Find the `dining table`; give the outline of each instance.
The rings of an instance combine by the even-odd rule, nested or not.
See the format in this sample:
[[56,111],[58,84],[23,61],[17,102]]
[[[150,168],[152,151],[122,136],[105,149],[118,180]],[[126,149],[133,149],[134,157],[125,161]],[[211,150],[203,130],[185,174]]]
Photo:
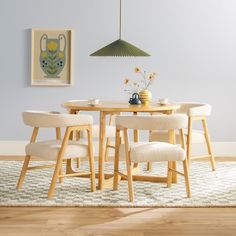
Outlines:
[[[126,113],[132,113],[133,115],[137,115],[140,113],[149,113],[151,114],[156,113],[171,114],[181,107],[180,105],[172,103],[168,104],[162,105],[156,102],[151,102],[148,104],[132,105],[125,101],[109,101],[103,100],[98,103],[100,104],[93,105],[89,104],[88,100],[72,100],[72,101],[63,102],[62,106],[67,109],[70,114],[77,114],[81,111],[91,111],[99,113],[99,127],[100,125],[99,134],[99,142],[98,165],[98,189],[101,190],[104,188],[110,188],[112,185],[112,175],[104,173],[105,151],[105,144],[106,136],[105,138],[107,116],[110,115]],[[75,171],[73,167],[72,159],[68,159],[67,162],[66,172],[73,174]],[[145,180],[154,182],[166,182],[166,177],[153,177],[149,178],[145,179]],[[134,142],[139,142],[139,135],[138,130],[134,130],[133,134]],[[134,175],[132,180],[144,180],[144,178],[144,177],[138,175]],[[173,184],[177,182],[177,175],[173,173],[172,180]],[[138,169],[138,164],[134,164],[134,168]],[[176,163],[174,163],[173,168],[177,169],[176,168]]]

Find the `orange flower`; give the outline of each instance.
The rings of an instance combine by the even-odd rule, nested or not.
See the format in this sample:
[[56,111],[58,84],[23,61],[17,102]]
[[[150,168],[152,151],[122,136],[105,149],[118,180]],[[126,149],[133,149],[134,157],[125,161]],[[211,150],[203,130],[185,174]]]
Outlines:
[[156,75],[156,73],[154,72],[150,74],[148,78],[150,81],[154,80]]
[[126,78],[124,81],[124,83],[125,85],[129,83],[129,79]]
[[142,71],[141,70],[139,67],[135,67],[134,71],[136,72],[134,73],[138,73]]
[[152,74],[150,74],[148,79],[151,81],[152,80],[155,78]]

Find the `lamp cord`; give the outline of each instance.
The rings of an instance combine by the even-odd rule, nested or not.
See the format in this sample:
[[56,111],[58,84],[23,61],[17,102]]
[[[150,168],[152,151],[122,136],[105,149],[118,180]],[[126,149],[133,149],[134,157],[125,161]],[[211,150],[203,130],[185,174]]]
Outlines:
[[121,1],[123,0],[120,0],[120,14],[119,19],[120,17],[119,22],[119,39],[121,39],[121,32],[122,34],[121,30],[122,26],[121,27],[122,23],[122,19],[121,21],[122,13],[122,8],[121,10],[122,6],[122,2]]

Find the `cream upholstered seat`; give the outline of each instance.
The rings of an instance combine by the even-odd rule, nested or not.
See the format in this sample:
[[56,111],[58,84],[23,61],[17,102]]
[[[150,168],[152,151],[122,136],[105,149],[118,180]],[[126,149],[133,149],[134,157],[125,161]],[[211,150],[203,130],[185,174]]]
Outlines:
[[[30,143],[26,145],[25,152],[26,150],[26,155],[31,156],[36,156],[46,160],[56,160],[57,158],[62,145],[62,140],[49,140],[47,141],[42,141],[35,143]],[[65,152],[63,156],[63,159],[68,159],[82,157],[86,157],[89,155],[88,150],[88,145],[79,143],[75,141],[68,141],[68,143],[65,149]]]
[[[50,112],[38,111],[27,111],[23,113],[23,119],[25,124],[34,128],[30,143],[26,147],[26,156],[19,180],[17,186],[19,190],[22,186],[27,170],[30,170],[49,167],[48,165],[44,166],[40,166],[28,167],[31,157],[34,156],[41,158],[43,160],[54,160],[56,163],[55,168],[50,187],[48,194],[48,198],[52,197],[55,185],[58,178],[62,182],[63,177],[72,176],[69,174],[62,174],[62,164],[64,159],[78,158],[83,157],[88,157],[90,166],[90,171],[86,173],[84,172],[73,173],[73,176],[80,176],[88,173],[91,177],[91,190],[95,192],[95,183],[94,160],[93,154],[92,133],[91,134],[93,120],[92,116],[88,115],[82,115],[60,114]],[[56,128],[56,139],[52,140],[40,141],[36,142],[36,140],[39,128]],[[69,140],[72,132],[80,130],[86,130],[88,134],[88,144],[81,144],[77,142]],[[66,128],[65,134],[63,138],[61,138],[61,132],[60,128]]]
[[[210,105],[209,104],[201,103],[177,103],[181,105],[180,109],[178,109],[178,113],[187,114],[188,116],[188,129],[183,131],[185,132],[184,133],[187,138],[187,158],[189,162],[192,159],[206,158],[204,157],[210,158],[212,170],[216,170],[215,164],[215,160],[212,152],[212,148],[208,129],[207,124],[206,117],[211,115],[211,111],[212,109]],[[208,151],[208,155],[200,156],[191,156],[191,144],[194,143],[206,143]],[[164,141],[164,142],[168,139],[167,135],[168,136],[167,132],[160,131],[156,131],[152,130],[150,133],[150,141]],[[194,120],[199,121],[201,121],[203,126],[203,131],[201,130],[195,130],[192,128],[192,124]],[[176,142],[180,144],[180,138],[178,133],[176,133]],[[149,164],[149,170],[150,168],[151,164],[150,166]]]
[[[140,116],[116,116],[116,147],[115,151],[114,174],[114,178],[113,189],[116,190],[118,189],[118,175],[124,176],[128,179],[129,195],[129,200],[132,201],[134,200],[133,188],[133,179],[132,172],[131,163],[149,162],[166,161],[168,162],[167,181],[167,186],[170,187],[172,180],[172,172],[178,173],[184,175],[185,179],[187,196],[191,197],[188,171],[188,167],[186,159],[186,153],[184,149],[184,139],[183,130],[187,125],[188,119],[186,115],[182,114],[176,114],[174,115]],[[158,142],[147,142],[129,143],[128,138],[128,129],[141,130],[168,130],[169,138],[170,143]],[[119,159],[126,159],[127,176],[124,174],[119,172]],[[183,146],[174,145],[174,133],[177,128],[179,130]],[[181,173],[172,168],[174,167],[173,162],[176,161],[180,161],[183,163],[184,173]],[[122,130],[124,137],[124,144],[120,144],[120,133]]]
[[[132,143],[129,145],[130,151],[130,158],[131,162],[138,163],[145,162],[172,161],[182,161],[185,159],[186,153],[181,147],[169,143],[161,142],[139,142],[137,143]],[[125,144],[121,144],[120,147],[120,160],[125,160]]]

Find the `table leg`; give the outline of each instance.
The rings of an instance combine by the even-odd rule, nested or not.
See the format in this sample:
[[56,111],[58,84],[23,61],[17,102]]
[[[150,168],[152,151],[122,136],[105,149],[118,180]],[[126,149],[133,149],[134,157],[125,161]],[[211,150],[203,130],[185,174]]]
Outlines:
[[[134,142],[138,142],[139,140],[139,134],[138,130],[133,130],[134,140]],[[136,116],[139,114],[137,112],[133,112],[133,115]]]
[[[73,160],[71,159],[67,159],[66,162],[67,163],[66,166],[66,174],[76,173],[76,169],[75,171],[73,164]],[[69,114],[77,114],[77,111],[72,109],[70,111],[69,109]],[[70,140],[73,140],[74,137],[73,132],[70,134]]]
[[[139,140],[139,131],[137,130],[133,130],[134,140],[134,142],[138,142]],[[138,169],[138,165],[139,167],[138,163],[134,163],[133,169],[134,168]],[[137,112],[133,112],[133,115],[136,116],[139,114]],[[136,170],[137,172],[139,171],[137,170]]]
[[105,141],[106,117],[106,113],[102,111],[100,111],[100,123],[99,140],[99,154],[98,158],[99,162],[99,179],[98,186],[99,190],[102,190],[104,186],[104,149]]

